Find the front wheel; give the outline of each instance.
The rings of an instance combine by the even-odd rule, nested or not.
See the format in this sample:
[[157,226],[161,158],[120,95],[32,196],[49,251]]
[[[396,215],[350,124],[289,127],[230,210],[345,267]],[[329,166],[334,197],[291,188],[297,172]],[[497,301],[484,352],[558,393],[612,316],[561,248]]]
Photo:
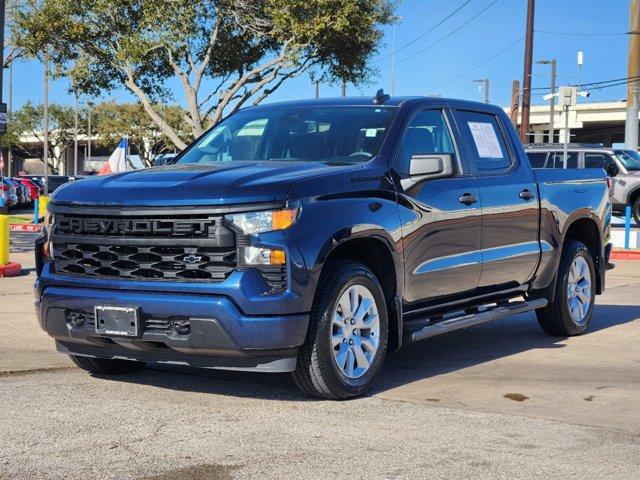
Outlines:
[[572,336],[579,335],[585,332],[592,318],[594,309],[596,280],[593,259],[586,245],[579,241],[572,241],[563,252],[559,268],[554,301],[546,307],[536,311],[537,318],[541,326],[546,333],[556,336]]
[[296,370],[293,374],[294,381],[303,392],[316,397],[332,399],[346,399],[361,395],[371,387],[379,373],[386,353],[388,333],[388,321],[385,299],[381,286],[373,273],[365,265],[352,261],[340,261],[329,264],[325,267],[329,273],[322,276],[311,312],[309,328],[305,342],[299,351]]

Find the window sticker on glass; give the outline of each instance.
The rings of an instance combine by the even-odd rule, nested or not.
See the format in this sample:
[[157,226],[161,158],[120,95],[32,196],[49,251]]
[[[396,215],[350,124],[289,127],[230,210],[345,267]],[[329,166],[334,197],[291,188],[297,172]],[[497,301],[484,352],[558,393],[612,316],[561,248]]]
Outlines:
[[487,158],[502,159],[504,156],[494,128],[491,123],[477,122],[467,122],[472,135],[480,158]]

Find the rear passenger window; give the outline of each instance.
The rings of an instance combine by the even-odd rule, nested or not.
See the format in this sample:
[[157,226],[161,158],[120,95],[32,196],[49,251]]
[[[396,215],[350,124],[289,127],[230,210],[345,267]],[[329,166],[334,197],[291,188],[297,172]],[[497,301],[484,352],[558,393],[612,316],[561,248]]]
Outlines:
[[498,173],[503,172],[510,168],[512,163],[503,133],[495,115],[469,111],[458,111],[457,114],[460,121],[463,135],[467,138],[471,148],[471,157],[475,165],[478,172],[489,172]]
[[[564,168],[564,152],[554,152],[550,158],[548,163],[547,168]],[[568,152],[567,164],[567,168],[572,169],[578,168],[578,152]]]
[[533,168],[544,168],[547,156],[547,152],[528,152],[527,155],[529,159],[530,163]]

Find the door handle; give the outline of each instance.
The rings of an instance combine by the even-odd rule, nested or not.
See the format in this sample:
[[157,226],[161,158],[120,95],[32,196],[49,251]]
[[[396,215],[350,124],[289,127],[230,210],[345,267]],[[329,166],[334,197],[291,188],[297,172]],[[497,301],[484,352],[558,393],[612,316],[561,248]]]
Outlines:
[[477,202],[477,197],[474,195],[467,193],[462,194],[459,198],[460,203],[467,205],[469,205],[473,204]]
[[528,189],[524,189],[519,193],[519,197],[522,199],[526,200],[530,200],[534,198],[534,194],[530,191]]

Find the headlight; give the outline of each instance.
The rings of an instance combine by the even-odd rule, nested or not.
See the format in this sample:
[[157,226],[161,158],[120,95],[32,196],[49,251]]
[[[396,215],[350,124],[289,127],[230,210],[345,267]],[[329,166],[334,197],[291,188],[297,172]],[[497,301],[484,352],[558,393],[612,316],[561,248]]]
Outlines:
[[[255,234],[286,229],[293,225],[297,219],[299,214],[299,207],[268,211],[260,211],[225,215],[226,220],[230,222],[245,235]],[[286,255],[284,251],[276,249],[252,246],[244,246],[240,251],[241,262],[246,265],[254,265],[277,266],[286,264]]]
[[297,207],[285,209],[268,211],[260,211],[226,215],[225,218],[241,230],[243,234],[247,235],[285,229],[294,224],[298,216],[299,210]]

